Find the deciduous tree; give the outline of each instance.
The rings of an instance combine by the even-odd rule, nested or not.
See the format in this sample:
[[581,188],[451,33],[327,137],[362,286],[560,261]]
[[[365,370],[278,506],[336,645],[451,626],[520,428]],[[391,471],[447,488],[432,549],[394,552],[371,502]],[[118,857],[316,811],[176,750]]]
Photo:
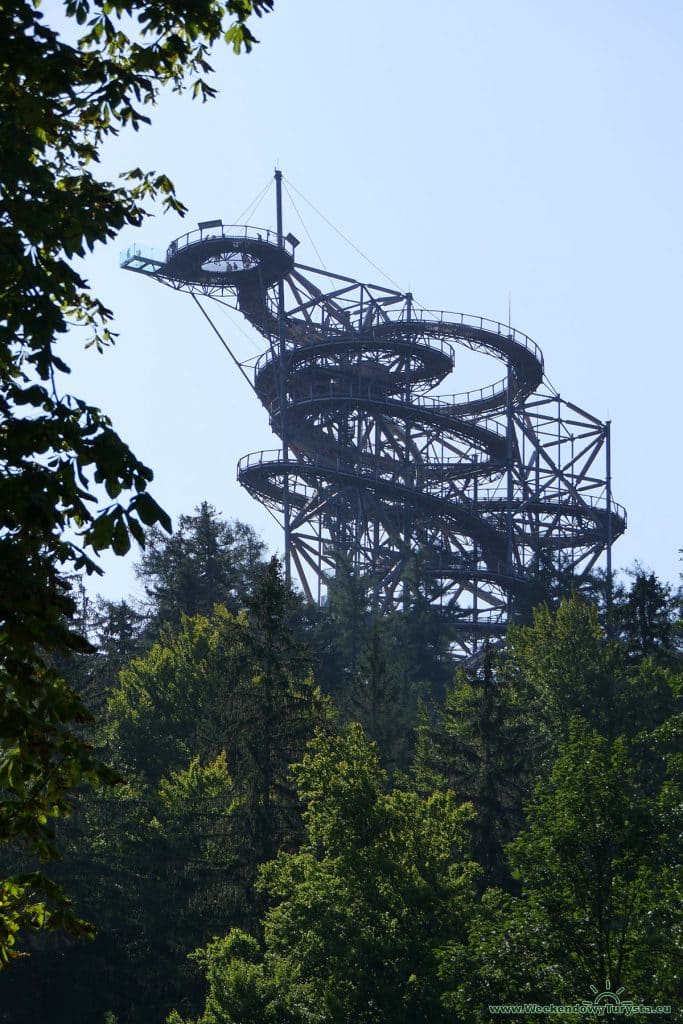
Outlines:
[[[102,144],[124,127],[140,128],[163,85],[209,97],[209,49],[224,38],[238,51],[253,44],[249,16],[270,10],[274,0],[198,0],[192,3],[164,0],[67,0],[64,12],[81,39],[67,42],[30,0],[0,6],[0,149],[3,155],[0,183],[0,610],[0,840],[23,842],[43,860],[57,856],[52,827],[55,817],[69,813],[71,791],[80,783],[114,780],[76,731],[88,716],[80,700],[50,664],[48,654],[85,650],[85,640],[70,625],[75,610],[67,574],[98,571],[93,555],[107,548],[123,555],[134,539],[143,542],[145,525],[170,523],[147,489],[153,473],[129,451],[101,410],[69,394],[63,379],[69,369],[60,342],[71,326],[83,328],[93,345],[101,348],[112,340],[112,314],[92,292],[73,262],[129,225],[139,225],[146,214],[144,201],[159,198],[166,206],[183,211],[165,174],[132,168],[116,184],[102,179],[94,170]],[[38,874],[6,881],[0,887],[0,965],[14,952],[17,927],[68,926],[74,933],[85,930],[54,886]]]
[[[466,856],[469,807],[457,807],[451,793],[423,797],[406,790],[387,791],[387,776],[379,765],[376,748],[368,742],[356,724],[341,736],[318,736],[297,771],[299,793],[306,806],[307,839],[299,853],[281,855],[262,870],[260,886],[274,904],[264,917],[264,944],[237,930],[207,946],[197,957],[208,977],[209,992],[201,1024],[260,1024],[268,1020],[297,1024],[307,1021],[322,1024],[411,1024],[416,1021],[451,1022],[453,1015],[442,1006],[439,951],[449,938],[464,939],[466,919],[473,906],[476,867]],[[177,1013],[170,1019],[181,1024]]]
[[681,940],[680,889],[677,846],[681,824],[679,767],[672,760],[655,796],[643,792],[625,737],[610,742],[576,716],[549,779],[539,784],[535,800],[528,807],[528,826],[508,847],[510,863],[523,888],[519,897],[505,896],[495,889],[486,894],[482,909],[472,920],[470,950],[478,987],[454,990],[452,1004],[474,1021],[490,1020],[489,1003],[576,1003],[590,996],[591,986],[628,989],[624,998],[657,1006],[674,1002],[679,983],[675,951]]

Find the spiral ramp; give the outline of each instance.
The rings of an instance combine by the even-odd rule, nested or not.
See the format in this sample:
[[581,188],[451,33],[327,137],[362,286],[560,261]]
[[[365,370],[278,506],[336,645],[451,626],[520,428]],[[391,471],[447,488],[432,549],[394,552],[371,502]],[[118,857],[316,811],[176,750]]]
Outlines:
[[[177,289],[228,303],[240,311],[269,344],[254,368],[253,387],[283,448],[250,454],[239,460],[237,478],[253,497],[285,520],[291,557],[305,593],[313,600],[324,600],[326,583],[341,563],[364,576],[377,604],[387,610],[404,606],[410,599],[416,567],[429,601],[452,619],[463,655],[473,654],[484,636],[502,633],[539,567],[587,573],[626,527],[626,512],[612,500],[608,468],[609,428],[596,418],[560,398],[544,380],[543,353],[529,338],[508,326],[484,318],[422,310],[411,296],[296,263],[293,246],[272,231],[213,222],[172,242],[165,253],[150,254],[136,248],[124,254],[121,265]],[[441,394],[463,348],[501,364],[504,377],[480,389],[461,394]]]

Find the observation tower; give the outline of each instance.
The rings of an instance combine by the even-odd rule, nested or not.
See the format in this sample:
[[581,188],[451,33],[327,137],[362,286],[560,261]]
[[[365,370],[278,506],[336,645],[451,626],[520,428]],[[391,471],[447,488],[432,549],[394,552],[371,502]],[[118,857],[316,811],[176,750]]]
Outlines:
[[[612,543],[626,528],[626,511],[611,498],[610,426],[559,396],[546,379],[540,347],[515,328],[482,317],[423,309],[411,295],[298,262],[296,238],[282,229],[281,173],[276,170],[277,227],[273,230],[207,220],[157,254],[135,246],[123,253],[120,266],[192,296],[268,412],[279,449],[248,453],[238,462],[237,479],[257,501],[268,507],[283,524],[286,573],[294,572],[309,601],[325,602],[328,582],[341,567],[363,578],[375,607],[387,611],[407,608],[415,597],[418,578],[421,597],[447,616],[463,657],[471,656],[486,637],[499,636],[526,601],[534,580],[570,573],[581,579],[604,555],[610,576]],[[250,371],[238,361],[206,310],[214,301],[238,310],[264,338],[264,352]],[[450,378],[464,349],[490,357],[501,369],[478,390],[451,394]]]

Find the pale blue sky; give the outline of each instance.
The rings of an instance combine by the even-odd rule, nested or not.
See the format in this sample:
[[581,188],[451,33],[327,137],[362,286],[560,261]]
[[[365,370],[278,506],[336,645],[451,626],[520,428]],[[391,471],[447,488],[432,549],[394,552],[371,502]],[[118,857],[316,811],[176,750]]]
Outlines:
[[[207,499],[225,515],[250,521],[277,551],[281,538],[273,520],[235,483],[235,462],[248,451],[277,446],[261,408],[188,298],[118,269],[118,251],[132,242],[160,247],[206,218],[232,222],[270,179],[277,162],[287,179],[422,305],[507,320],[510,293],[513,324],[542,346],[548,376],[562,396],[613,424],[613,496],[629,510],[629,531],[614,547],[615,566],[640,561],[677,583],[682,545],[680,456],[682,217],[683,8],[676,2],[508,0],[276,0],[276,11],[255,25],[261,44],[249,57],[215,52],[219,98],[204,106],[169,94],[155,110],[153,127],[110,144],[102,166],[108,177],[134,164],[166,171],[191,212],[184,220],[160,216],[89,257],[84,270],[99,295],[116,311],[119,344],[104,356],[81,352],[77,338],[67,344],[74,369],[71,388],[104,408],[136,453],[155,469],[154,494],[174,517]],[[383,281],[293,194],[327,267],[364,280]],[[113,598],[135,588],[129,562],[111,559],[97,589]],[[217,321],[243,359],[262,346],[242,320],[221,315]],[[286,227],[302,240],[299,259],[318,264],[294,209],[286,205]],[[272,190],[251,221],[262,227],[274,223]],[[442,390],[455,391],[474,383],[466,364]]]

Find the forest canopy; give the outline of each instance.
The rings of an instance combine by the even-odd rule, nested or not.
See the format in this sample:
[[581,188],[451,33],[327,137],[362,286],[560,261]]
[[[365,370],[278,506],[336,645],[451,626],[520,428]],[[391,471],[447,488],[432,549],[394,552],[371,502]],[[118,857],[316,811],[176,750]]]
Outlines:
[[100,720],[86,732],[96,751],[120,775],[119,785],[80,793],[75,812],[58,826],[63,857],[50,876],[74,896],[77,911],[98,927],[94,941],[62,941],[45,933],[22,937],[17,948],[31,953],[4,973],[8,1021],[28,1024],[38,1012],[57,1020],[80,1019],[211,1024],[225,1022],[468,1021],[488,1021],[492,1004],[575,1004],[608,986],[645,1005],[674,1007],[680,979],[677,952],[681,936],[679,852],[683,658],[680,595],[640,569],[615,589],[611,616],[576,592],[536,610],[528,624],[513,627],[503,648],[482,647],[478,666],[462,667],[444,642],[435,652],[432,630],[415,630],[410,611],[380,616],[350,577],[333,580],[328,609],[311,608],[286,586],[281,568],[246,525],[225,521],[207,502],[182,519],[173,538],[155,532],[137,567],[146,598],[83,605],[81,626],[96,646],[62,666],[69,683]]

